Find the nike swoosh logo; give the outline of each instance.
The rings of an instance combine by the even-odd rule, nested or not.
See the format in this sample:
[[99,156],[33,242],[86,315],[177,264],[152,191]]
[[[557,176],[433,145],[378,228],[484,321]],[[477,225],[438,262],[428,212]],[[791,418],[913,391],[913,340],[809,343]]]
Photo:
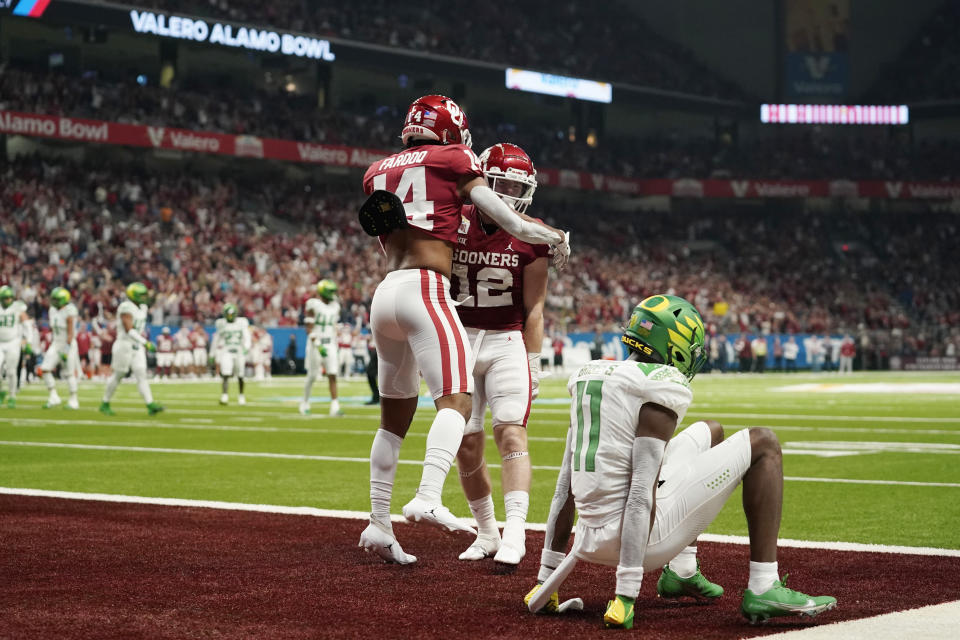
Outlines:
[[665,480],[661,480],[663,479],[659,480],[658,481],[658,488],[662,487],[662,486],[665,482]]

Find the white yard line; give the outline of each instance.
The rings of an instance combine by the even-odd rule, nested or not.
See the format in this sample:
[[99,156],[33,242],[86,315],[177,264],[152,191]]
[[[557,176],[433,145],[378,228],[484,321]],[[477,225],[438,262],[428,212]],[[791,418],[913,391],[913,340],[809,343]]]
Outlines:
[[784,632],[771,635],[755,636],[771,640],[835,640],[839,638],[846,640],[902,640],[906,638],[943,638],[956,637],[958,621],[960,621],[960,600],[904,611],[896,612],[865,618],[828,624],[820,624],[810,628]]
[[[252,452],[200,449],[185,449],[161,447],[149,447],[51,442],[13,441],[0,441],[0,446],[23,447],[62,448],[81,450],[114,451],[126,451],[140,453],[155,453],[210,456],[239,457],[278,459],[358,463],[369,464],[369,457],[349,457],[263,452]],[[960,483],[923,482],[884,480],[801,477],[784,476],[785,481],[905,486],[960,488]],[[533,465],[531,469],[546,471],[559,471],[559,466],[541,465]],[[422,461],[400,459],[397,463],[408,465],[422,465]],[[491,468],[500,468],[499,464],[487,464]]]
[[[0,494],[138,504],[218,509],[333,518],[365,520],[369,518],[369,512],[363,511],[331,510],[305,506],[271,505],[174,498],[147,497],[112,494],[60,491],[22,488],[0,487]],[[880,545],[845,542],[826,542],[779,539],[778,546],[785,547],[860,552],[906,554],[951,557],[960,557],[960,550],[890,545]],[[745,545],[750,544],[746,536],[732,536],[709,534],[701,534],[698,541]],[[544,531],[547,526],[543,523],[527,523],[527,530]],[[401,515],[392,515],[393,522],[406,522]],[[475,524],[472,519],[461,518],[461,522]]]

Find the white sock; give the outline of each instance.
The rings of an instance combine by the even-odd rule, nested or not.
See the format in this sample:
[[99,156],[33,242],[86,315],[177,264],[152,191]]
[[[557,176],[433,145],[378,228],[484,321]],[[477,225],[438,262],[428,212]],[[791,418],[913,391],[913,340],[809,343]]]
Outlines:
[[120,378],[119,374],[115,372],[115,373],[111,375],[107,382],[103,397],[103,402],[108,403],[115,392],[120,382]]
[[310,403],[312,385],[317,377],[308,373],[306,377],[304,388],[304,394],[303,401],[306,405]]
[[137,380],[137,384],[138,390],[144,400],[147,404],[153,404],[153,399],[152,392],[150,388],[149,384],[145,375],[143,377]]
[[77,395],[78,385],[77,375],[73,374],[67,377],[68,384],[68,388],[70,395],[71,399],[75,399]]
[[446,408],[438,412],[428,432],[422,479],[417,492],[418,497],[432,503],[440,503],[443,485],[461,442],[465,425],[465,419],[457,410]]
[[390,518],[390,510],[393,485],[397,467],[402,438],[383,429],[378,429],[371,447],[370,460],[370,485],[371,519],[392,531],[392,526]]
[[499,538],[499,529],[498,531],[495,515],[495,508],[491,493],[485,496],[468,502],[471,511],[478,524],[478,534],[492,536]]
[[506,519],[503,535],[505,541],[515,546],[525,545],[525,526],[529,505],[529,492],[516,490],[504,494],[504,500]]
[[333,399],[331,402],[330,410],[331,414],[335,414],[339,412],[340,408],[339,401],[338,399]]
[[669,562],[669,566],[680,578],[690,578],[697,572],[697,561],[696,556],[697,550],[697,546],[687,546]]
[[55,390],[55,380],[52,373],[48,371],[43,373],[43,379],[45,383],[47,388],[51,393],[51,398]]
[[762,594],[772,588],[775,581],[779,580],[778,567],[778,562],[756,562],[750,561],[749,566],[749,580],[747,588],[756,595]]

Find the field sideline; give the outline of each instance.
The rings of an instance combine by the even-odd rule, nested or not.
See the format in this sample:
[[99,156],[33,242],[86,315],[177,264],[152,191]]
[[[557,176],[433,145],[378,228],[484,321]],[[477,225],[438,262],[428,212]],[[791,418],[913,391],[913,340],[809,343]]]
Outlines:
[[[155,384],[155,396],[168,407],[164,414],[148,417],[132,383],[123,383],[113,403],[118,415],[109,419],[96,412],[102,384],[82,384],[80,411],[39,409],[46,394],[41,385],[30,385],[20,395],[18,409],[0,409],[0,486],[55,490],[295,506],[354,511],[367,510],[367,458],[372,435],[378,424],[378,409],[361,404],[368,398],[365,382],[341,382],[345,417],[326,417],[325,387],[315,385],[314,415],[305,417],[295,413],[302,382],[300,378],[279,378],[261,383],[248,382],[248,406],[219,406],[217,382],[196,381]],[[960,376],[949,374],[860,374],[852,376],[771,374],[766,376],[702,375],[694,381],[695,402],[683,424],[711,416],[721,421],[729,433],[749,425],[774,428],[783,444],[786,482],[782,538],[960,549],[954,506],[960,491],[960,394],[921,393],[913,385],[960,384]],[[548,378],[531,414],[529,427],[531,456],[534,466],[530,522],[544,522],[563,445],[568,401],[561,380]],[[395,513],[415,489],[432,409],[422,406],[402,451],[395,492]],[[731,501],[708,531],[715,534],[746,535],[745,522],[737,499]],[[828,386],[842,383],[908,386],[906,393],[842,393]],[[453,474],[445,486],[445,500],[457,515],[470,515]],[[497,456],[490,438],[487,451],[497,485]],[[796,384],[824,387],[815,391],[779,391]]]
[[[107,418],[96,412],[103,384],[82,384],[79,411],[40,409],[46,391],[38,384],[22,390],[17,410],[0,409],[0,495],[93,500],[361,519],[367,510],[368,451],[380,415],[377,407],[364,406],[368,391],[364,381],[340,382],[345,417],[328,417],[325,385],[315,385],[315,415],[304,417],[295,412],[303,384],[300,377],[248,383],[247,406],[218,406],[219,384],[210,380],[154,384],[154,394],[168,409],[158,416],[148,417],[132,383],[124,383],[112,403],[118,416]],[[721,420],[728,434],[748,426],[765,426],[776,430],[784,449],[785,503],[781,535],[786,549],[960,557],[955,504],[960,492],[960,393],[960,375],[938,374],[777,375],[761,376],[699,376],[694,383],[695,402],[683,424],[710,417]],[[561,379],[546,379],[542,396],[534,405],[529,426],[531,456],[534,466],[530,519],[532,531],[542,530],[564,442],[568,402]],[[424,401],[401,453],[393,509],[396,513],[416,487],[432,408]],[[747,526],[736,495],[703,537],[703,543],[744,545]],[[958,603],[887,620],[883,623],[902,632],[937,629],[938,620],[957,616]],[[846,637],[885,637],[863,621],[847,620],[831,630]],[[470,515],[453,473],[445,487],[445,501],[458,516]],[[502,520],[496,453],[490,440],[487,451],[494,477],[498,515]],[[344,536],[359,535],[360,522],[346,525]],[[355,562],[370,562],[358,551]],[[349,550],[356,540],[339,541]]]

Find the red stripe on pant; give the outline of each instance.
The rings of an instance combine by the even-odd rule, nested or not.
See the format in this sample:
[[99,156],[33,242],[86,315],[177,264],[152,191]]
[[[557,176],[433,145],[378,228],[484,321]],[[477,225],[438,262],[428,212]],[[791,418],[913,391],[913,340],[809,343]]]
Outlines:
[[437,332],[437,337],[441,355],[442,379],[442,390],[441,395],[445,396],[450,394],[452,385],[450,363],[450,357],[449,350],[444,329],[430,296],[430,278],[428,270],[421,269],[421,293],[424,304]]
[[531,409],[533,397],[532,396],[532,373],[530,370],[529,357],[527,362],[528,374],[528,379],[529,383],[528,388],[528,401],[527,406],[524,417],[522,422],[522,426],[526,428]]
[[443,311],[452,331],[457,349],[459,380],[459,384],[458,389],[454,392],[461,393],[465,393],[468,389],[468,381],[466,367],[466,356],[462,334],[459,328],[458,317],[455,317],[447,302],[447,297],[440,274],[434,273],[438,289],[438,298],[440,301],[440,306]]

